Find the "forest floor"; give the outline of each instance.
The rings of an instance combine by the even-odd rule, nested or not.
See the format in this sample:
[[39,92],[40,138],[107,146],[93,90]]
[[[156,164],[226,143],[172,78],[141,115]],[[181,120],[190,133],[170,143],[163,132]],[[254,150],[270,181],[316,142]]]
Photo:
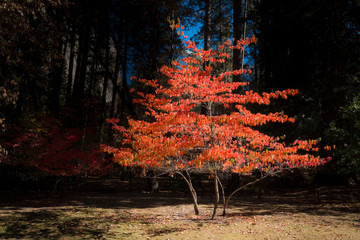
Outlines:
[[320,195],[314,194],[311,189],[306,189],[284,193],[279,193],[261,197],[241,195],[231,199],[226,217],[220,216],[223,211],[220,207],[216,220],[210,220],[212,209],[212,200],[210,196],[199,199],[200,209],[200,216],[194,215],[190,196],[165,192],[144,194],[136,192],[128,193],[113,191],[78,191],[66,192],[62,195],[56,194],[50,197],[45,197],[35,193],[19,191],[0,191],[0,239],[191,239],[343,239],[360,239],[360,193],[359,188],[336,187],[327,187],[319,190]]

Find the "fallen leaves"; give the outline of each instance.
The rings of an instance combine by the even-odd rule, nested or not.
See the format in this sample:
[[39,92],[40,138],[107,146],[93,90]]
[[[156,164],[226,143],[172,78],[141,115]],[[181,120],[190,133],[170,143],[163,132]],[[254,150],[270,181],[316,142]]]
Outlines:
[[[284,198],[277,201],[272,197],[272,201],[265,201],[261,203],[247,199],[246,201],[237,199],[237,207],[230,206],[226,217],[218,216],[216,220],[210,220],[211,214],[211,204],[200,204],[201,216],[193,215],[193,206],[174,199],[168,199],[171,205],[158,204],[156,197],[146,201],[153,201],[152,207],[146,207],[139,205],[128,207],[129,202],[139,202],[138,196],[132,197],[123,197],[122,202],[120,196],[116,196],[121,203],[116,207],[112,207],[91,203],[87,200],[88,204],[74,207],[48,207],[50,202],[46,202],[46,207],[39,207],[25,208],[16,208],[4,207],[0,208],[0,238],[23,239],[39,239],[39,234],[47,231],[49,239],[72,239],[76,238],[87,239],[192,239],[317,239],[356,239],[360,230],[360,222],[355,208],[354,212],[335,210],[336,204],[325,203],[321,206],[314,207],[311,203],[293,204],[283,204]],[[115,196],[111,195],[108,200],[112,203]],[[286,196],[287,202],[290,202],[291,196]],[[15,231],[16,226],[22,228]],[[291,197],[298,199],[297,195]]]

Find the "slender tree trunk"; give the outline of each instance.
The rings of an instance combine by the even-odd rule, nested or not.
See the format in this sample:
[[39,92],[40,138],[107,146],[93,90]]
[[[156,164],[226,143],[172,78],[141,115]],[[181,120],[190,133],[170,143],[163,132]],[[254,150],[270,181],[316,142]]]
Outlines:
[[[121,49],[118,45],[116,57],[115,72],[115,77],[113,82],[113,90],[111,107],[110,112],[110,118],[115,118],[117,117],[119,101],[119,95],[118,90],[120,85],[121,86],[122,81],[121,74]],[[113,133],[112,128],[109,128],[108,137],[108,142],[111,142],[113,139]],[[120,44],[121,43],[117,44],[120,45]]]
[[216,177],[218,178],[218,182],[221,189],[222,196],[223,206],[225,205],[226,199],[224,188],[219,178],[220,177]]
[[[121,63],[123,76],[122,81],[122,90],[123,94],[121,96],[120,119],[125,121],[126,119],[124,116],[125,107],[126,105],[131,105],[130,101],[130,97],[127,80],[127,67],[128,49],[128,45],[129,37],[128,32],[127,23],[128,22],[124,21],[124,44],[123,55]],[[132,107],[130,106],[129,108],[130,112],[132,111]]]
[[57,50],[56,56],[53,56],[52,61],[51,59],[52,71],[50,74],[50,80],[49,103],[49,108],[52,113],[56,116],[58,116],[59,112],[60,99],[61,87],[62,79],[62,75],[64,60],[57,56],[62,54],[63,46],[66,50],[67,43],[64,47],[62,43],[60,43]]
[[106,107],[106,102],[108,85],[109,75],[109,56],[110,50],[109,41],[109,37],[107,37],[107,43],[105,57],[105,65],[104,63],[105,72],[103,82],[102,96],[101,107],[101,114],[102,114],[100,122],[99,137],[99,141],[101,145],[103,142],[103,136],[104,132],[105,120],[107,114]]
[[87,25],[83,27],[85,28],[80,36],[79,41],[79,50],[76,70],[76,74],[73,88],[72,103],[73,106],[76,110],[77,116],[79,120],[78,126],[83,128],[85,123],[85,115],[84,110],[83,103],[85,92],[85,86],[87,75],[88,56],[89,52],[90,42],[90,26]]
[[153,35],[151,44],[150,49],[151,49],[149,53],[150,54],[149,59],[151,59],[151,77],[153,78],[157,71],[157,67],[159,48],[160,48],[159,43],[160,39],[159,26],[159,21],[158,17],[155,17],[159,14],[158,13],[156,10],[154,13],[155,16],[153,22]]
[[[97,78],[96,80],[97,65],[97,61],[95,57],[94,56],[93,61],[91,64],[91,74],[90,81],[87,93],[87,96],[93,96],[94,91],[95,91],[96,82]],[[97,50],[98,49],[94,50],[97,51]]]
[[72,97],[71,95],[72,101],[71,99],[72,103],[73,103],[76,96],[76,90],[78,87],[79,83],[80,71],[82,59],[82,51],[83,45],[81,42],[83,37],[79,36],[78,45],[78,50],[76,56],[76,63],[75,74],[73,86],[72,91]]
[[72,92],[73,71],[73,69],[75,53],[74,49],[75,45],[75,30],[73,29],[71,30],[70,41],[70,48],[69,63],[68,70],[66,94],[66,105],[69,105],[71,100]]
[[[172,63],[174,60],[174,37],[175,29],[171,29],[170,38],[170,57]],[[171,15],[171,19],[169,20],[174,20],[174,10],[172,10]]]
[[218,179],[217,175],[215,172],[214,181],[214,192],[215,196],[213,212],[211,219],[215,219],[216,217],[217,210],[220,198],[219,196]]
[[87,129],[88,117],[88,113],[89,107],[86,107],[85,113],[85,117],[83,127],[83,132],[81,141],[80,150],[81,151],[85,150],[84,149],[85,142]]
[[[127,66],[128,50],[129,36],[127,26],[125,26],[124,29],[124,51],[122,64],[123,72],[123,79],[124,79],[122,87],[127,90],[128,89],[127,78]],[[126,23],[127,22],[123,23],[126,24]]]
[[258,61],[258,57],[257,46],[255,43],[253,46],[253,51],[254,67],[254,73],[256,86],[259,87],[260,84],[259,79],[260,79],[258,75],[259,73],[258,64],[259,66]]
[[[220,24],[219,33],[219,44],[222,44],[223,42],[223,26],[224,25]],[[224,15],[223,14],[223,5],[222,0],[219,0],[219,8],[220,16]]]
[[[232,192],[226,200],[223,207],[223,212],[222,216],[226,216],[226,210],[229,202],[232,196],[241,190],[262,180],[270,176],[270,174],[267,174],[257,179],[252,182],[246,184],[238,188]],[[274,174],[280,173],[282,171],[287,169],[283,169],[276,172]]]
[[[247,38],[246,37],[247,25],[247,0],[243,0],[245,1],[244,11],[244,15],[243,30],[243,39]],[[241,64],[241,70],[243,70],[244,66],[245,51],[245,47],[247,46],[244,46],[243,50],[242,48]]]
[[[79,79],[78,86],[76,90],[76,94],[81,98],[79,99],[83,99],[85,91],[85,86],[87,74],[88,59],[89,49],[90,33],[90,29],[86,29],[84,41],[84,45],[82,55],[80,70],[80,74]],[[75,93],[75,88],[74,91]]]
[[[205,0],[205,10],[204,29],[204,50],[206,51],[210,49],[211,43],[211,27],[212,9],[212,0]],[[208,63],[209,62],[204,62],[204,70]]]
[[186,171],[187,175],[187,177],[182,173],[179,171],[175,172],[180,175],[186,182],[188,186],[193,199],[194,209],[194,211],[195,215],[199,215],[199,208],[197,198],[197,194],[192,184],[190,175],[188,171]]
[[80,37],[79,42],[79,50],[76,74],[73,91],[73,97],[77,100],[82,100],[84,96],[85,91],[85,87],[87,70],[88,57],[90,41],[90,27],[86,25],[83,33]]
[[118,89],[120,85],[121,86],[122,81],[121,74],[121,68],[119,67],[116,79],[116,83],[113,87],[113,93],[112,97],[111,112],[110,117],[112,118],[116,118],[118,113],[119,101],[119,93],[117,91],[117,87]]
[[[241,39],[242,30],[241,23],[241,12],[242,8],[241,4],[242,0],[233,0],[233,19],[234,45],[236,45],[236,42]],[[234,47],[233,52],[233,70],[239,70],[241,67],[241,50],[239,49],[235,49]],[[233,77],[233,81],[238,83],[241,79],[239,75],[234,75]]]
[[[205,10],[204,29],[204,50],[206,51],[210,49],[211,35],[210,37],[211,17],[212,5],[211,1],[213,0],[205,0]],[[201,105],[201,110],[200,108],[201,114],[207,115],[208,110],[206,107],[207,103],[205,102],[204,101]],[[204,61],[203,66],[204,72],[206,67],[206,66],[210,65],[208,61]]]

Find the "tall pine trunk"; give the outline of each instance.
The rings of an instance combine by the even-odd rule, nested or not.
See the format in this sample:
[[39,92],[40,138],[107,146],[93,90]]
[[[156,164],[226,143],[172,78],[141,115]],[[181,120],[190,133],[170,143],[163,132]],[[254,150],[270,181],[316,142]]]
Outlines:
[[[211,26],[212,4],[211,0],[205,0],[205,9],[204,28],[204,50],[206,51],[210,49],[211,43]],[[206,107],[207,103],[203,102],[201,105],[201,113],[205,115],[207,114],[208,110]],[[208,67],[209,63],[210,62],[204,61],[203,68],[205,72],[205,69],[207,65]]]
[[73,90],[73,98],[76,100],[82,100],[84,96],[87,71],[88,58],[90,43],[90,26],[85,26],[79,40],[79,49],[76,74]]
[[72,93],[73,75],[74,60],[75,54],[74,47],[75,49],[75,30],[73,29],[71,29],[70,38],[70,49],[68,69],[67,81],[66,92],[66,105],[69,105],[71,100]]
[[[206,51],[210,49],[211,45],[211,27],[212,9],[212,4],[211,0],[205,0],[205,10],[204,29],[204,50]],[[204,62],[204,68],[205,70],[205,66],[209,63],[205,62]]]
[[105,119],[107,114],[106,107],[106,103],[107,93],[109,78],[109,61],[110,47],[109,36],[108,35],[106,41],[107,41],[105,57],[105,62],[104,66],[105,70],[103,82],[102,96],[101,107],[101,115],[99,133],[99,141],[101,145],[103,142],[103,138],[105,123]]
[[127,67],[128,49],[129,37],[127,23],[128,22],[124,21],[124,44],[123,55],[121,63],[123,76],[122,81],[122,92],[121,99],[120,114],[120,118],[122,121],[126,121],[125,112],[124,114],[125,108],[126,105],[131,113],[132,112],[131,99],[128,86],[127,79]]
[[[242,31],[241,15],[242,9],[241,0],[233,0],[233,25],[234,45],[236,45],[236,42],[241,39]],[[241,69],[242,62],[241,61],[242,57],[240,49],[235,49],[234,47],[233,52],[233,70],[237,70]],[[233,77],[233,81],[238,83],[241,79],[240,75],[234,75]]]
[[[118,46],[116,53],[116,54],[115,75],[112,82],[113,84],[112,100],[111,104],[110,113],[110,118],[116,118],[118,113],[120,87],[122,82],[121,73],[121,43],[119,43]],[[108,135],[108,142],[112,142],[113,140],[113,133],[112,128],[109,128]]]
[[84,110],[84,105],[85,89],[87,77],[88,56],[90,45],[90,27],[88,23],[84,28],[79,40],[79,51],[77,65],[76,74],[73,89],[72,104],[76,110],[79,121],[79,127],[85,127],[86,118]]
[[62,57],[66,54],[63,54],[63,50],[65,53],[66,51],[67,46],[66,41],[63,45],[62,40],[57,47],[56,52],[52,58],[51,62],[52,68],[52,70],[50,74],[50,81],[49,102],[48,100],[49,105],[49,109],[51,113],[55,116],[58,116],[59,114],[60,97],[62,81],[62,75],[64,63],[64,59]]

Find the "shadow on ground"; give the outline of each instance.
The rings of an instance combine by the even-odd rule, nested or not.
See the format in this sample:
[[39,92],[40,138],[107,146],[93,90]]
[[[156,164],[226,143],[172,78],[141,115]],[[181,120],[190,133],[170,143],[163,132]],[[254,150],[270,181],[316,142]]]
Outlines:
[[[10,191],[0,192],[0,239],[56,239],[68,237],[72,239],[84,239],[88,238],[95,239],[110,238],[116,231],[116,236],[121,238],[134,237],[136,232],[129,230],[133,226],[141,225],[150,226],[159,220],[164,221],[172,211],[179,211],[173,215],[185,221],[190,213],[192,201],[190,196],[184,193],[170,193],[164,192],[156,193],[122,192],[106,187],[100,191],[73,191],[47,196],[34,192]],[[360,213],[359,188],[333,187],[334,188],[324,188],[316,192],[312,189],[305,189],[297,192],[272,194],[261,198],[240,194],[231,199],[228,210],[227,218],[265,216],[280,214],[293,214],[302,213],[310,215],[335,217],[343,221],[348,221],[347,215]],[[161,228],[149,228],[146,232],[151,236],[157,236],[173,232],[182,231],[180,227],[169,226]],[[201,208],[209,210],[212,206],[212,197],[199,198]],[[188,219],[201,224],[206,220],[202,219]],[[188,213],[182,213],[184,206],[186,206]],[[166,213],[157,214],[160,208]],[[114,230],[113,226],[123,224]],[[360,224],[360,218],[356,218],[357,223]],[[218,209],[220,214],[222,209]]]

